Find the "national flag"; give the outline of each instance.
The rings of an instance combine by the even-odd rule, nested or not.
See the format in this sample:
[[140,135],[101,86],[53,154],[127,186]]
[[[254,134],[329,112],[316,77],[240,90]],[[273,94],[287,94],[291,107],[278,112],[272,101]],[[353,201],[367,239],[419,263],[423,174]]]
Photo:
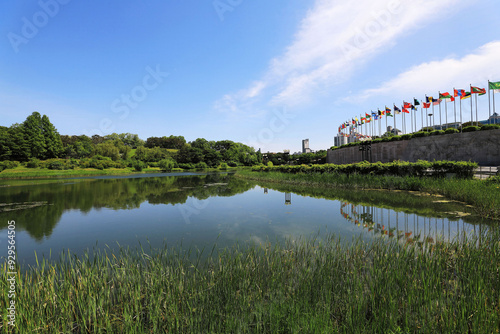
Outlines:
[[486,89],[477,87],[471,86],[471,94],[484,94],[486,93]]
[[465,90],[461,89],[454,89],[454,95],[455,97],[459,96],[461,97],[465,96]]
[[355,117],[355,121],[358,122],[359,122],[359,121],[357,117]]
[[381,110],[379,108],[378,110],[378,116],[382,116],[383,114]]
[[366,113],[365,114],[367,119],[370,119],[371,117],[371,115]]
[[391,109],[387,107],[385,107],[385,111],[388,115],[389,114],[391,113]]
[[454,101],[454,97],[452,97],[448,92],[444,92],[446,93],[439,94],[439,98],[440,100],[444,100],[446,102],[450,102]]
[[402,101],[404,102],[404,104],[403,108],[411,108],[411,103]]
[[471,93],[469,92],[465,92],[465,93],[461,98],[461,100],[466,99],[471,97]]
[[432,103],[427,103],[423,102],[423,108],[427,109],[430,108],[431,104]]
[[402,111],[406,113],[410,113],[408,109],[407,108],[403,108]]
[[379,115],[375,114],[374,117],[375,120],[378,120],[379,119]]
[[394,110],[395,114],[400,114],[401,112],[401,111],[398,107],[394,105]]
[[420,105],[420,102],[416,99],[414,99],[414,105],[416,106]]
[[498,82],[489,82],[489,89],[493,90],[495,94],[496,93],[500,93],[500,81]]

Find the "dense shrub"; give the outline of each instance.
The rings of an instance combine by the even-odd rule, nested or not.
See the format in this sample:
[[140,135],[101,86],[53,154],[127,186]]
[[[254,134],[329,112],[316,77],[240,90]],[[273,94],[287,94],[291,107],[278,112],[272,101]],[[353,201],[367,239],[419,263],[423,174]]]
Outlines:
[[485,124],[487,125],[483,125],[480,129],[481,130],[485,130],[500,129],[500,124]]
[[21,164],[17,161],[0,161],[0,172],[6,169],[12,169],[17,167]]
[[445,131],[443,130],[435,130],[429,133],[431,134],[429,135],[433,136],[437,135],[441,135],[445,134]]
[[204,162],[197,162],[199,163],[195,164],[195,168],[198,169],[207,169],[208,167],[208,165]]
[[40,165],[40,160],[35,158],[31,158],[27,163],[26,166],[29,168],[38,168]]
[[413,134],[405,134],[401,136],[401,139],[404,140],[408,140],[412,138],[413,136]]
[[457,129],[453,128],[448,128],[444,130],[445,134],[450,134],[457,133],[461,132]]
[[178,164],[179,168],[186,169],[193,169],[195,168],[194,164],[190,163],[180,163]]
[[158,164],[158,168],[159,166],[162,171],[170,171],[175,167],[175,163],[173,160],[169,159],[162,159]]
[[135,171],[139,171],[139,172],[143,170],[143,169],[147,167],[147,166],[143,161],[137,160],[133,163],[133,169],[134,167]]
[[480,130],[480,127],[476,126],[467,126],[462,129],[462,132],[471,132]]
[[472,162],[436,161],[432,162],[420,160],[415,163],[400,161],[396,161],[388,163],[370,163],[366,161],[360,163],[337,165],[333,164],[313,165],[309,166],[305,165],[293,166],[288,165],[255,167],[254,171],[277,171],[285,173],[304,173],[308,174],[315,173],[328,173],[385,175],[410,176],[419,176],[432,175],[438,177],[443,177],[450,173],[454,173],[457,177],[466,178],[471,178],[475,169],[478,165]]
[[415,133],[414,132],[413,137],[424,137],[429,136],[429,132],[424,131],[420,131]]

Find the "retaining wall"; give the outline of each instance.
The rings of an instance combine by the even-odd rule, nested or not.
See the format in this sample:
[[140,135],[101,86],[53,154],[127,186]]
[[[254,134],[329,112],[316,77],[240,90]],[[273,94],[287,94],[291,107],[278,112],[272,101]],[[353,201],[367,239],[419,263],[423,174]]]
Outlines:
[[[414,162],[418,160],[430,160],[472,161],[485,166],[500,166],[500,129],[490,130],[422,137],[414,138],[406,140],[372,143],[372,162],[391,162],[395,160]],[[359,162],[362,161],[362,153],[359,149],[359,146],[352,146],[334,150],[328,150],[327,155],[327,163],[343,164]]]

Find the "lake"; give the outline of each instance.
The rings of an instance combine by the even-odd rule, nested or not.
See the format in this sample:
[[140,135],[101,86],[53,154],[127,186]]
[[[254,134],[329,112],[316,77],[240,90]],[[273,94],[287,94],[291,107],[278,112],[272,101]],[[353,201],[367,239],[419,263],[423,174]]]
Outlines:
[[10,220],[16,220],[16,246],[19,265],[35,264],[35,254],[56,259],[62,250],[81,255],[87,250],[110,248],[116,249],[118,245],[133,248],[138,247],[140,243],[146,248],[178,247],[196,249],[211,248],[216,242],[218,248],[230,247],[236,244],[243,246],[262,243],[318,237],[332,233],[348,241],[358,237],[370,242],[374,238],[397,238],[404,242],[434,242],[439,239],[449,240],[463,234],[481,233],[488,230],[491,221],[475,217],[467,206],[439,197],[422,194],[396,191],[353,191],[297,187],[250,181],[239,178],[230,173],[180,173],[176,174],[144,174],[114,177],[110,176],[43,180],[18,180],[0,181],[0,254],[5,258],[7,254],[7,227]]

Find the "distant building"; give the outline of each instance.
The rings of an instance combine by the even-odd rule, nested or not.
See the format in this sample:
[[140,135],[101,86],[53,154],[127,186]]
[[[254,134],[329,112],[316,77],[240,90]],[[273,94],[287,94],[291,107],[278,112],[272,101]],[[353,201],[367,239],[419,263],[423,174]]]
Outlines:
[[489,124],[500,124],[500,116],[499,114],[495,112],[488,118],[488,120],[480,121],[478,122],[484,125]]
[[344,145],[348,143],[348,138],[344,136],[345,135],[339,133],[335,138],[334,136],[334,146],[336,146],[336,147]]
[[305,139],[303,140],[302,141],[302,153],[311,153],[311,151],[309,147],[309,139]]
[[388,126],[387,129],[387,133],[390,133],[394,135],[402,135],[402,131],[396,128],[391,127],[393,126]]

